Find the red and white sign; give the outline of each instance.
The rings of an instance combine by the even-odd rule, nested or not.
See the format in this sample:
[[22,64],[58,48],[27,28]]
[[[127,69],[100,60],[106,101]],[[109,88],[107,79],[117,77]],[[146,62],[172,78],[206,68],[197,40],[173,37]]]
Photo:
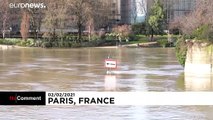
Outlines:
[[105,66],[106,68],[110,68],[114,69],[117,68],[117,61],[112,59],[105,59]]

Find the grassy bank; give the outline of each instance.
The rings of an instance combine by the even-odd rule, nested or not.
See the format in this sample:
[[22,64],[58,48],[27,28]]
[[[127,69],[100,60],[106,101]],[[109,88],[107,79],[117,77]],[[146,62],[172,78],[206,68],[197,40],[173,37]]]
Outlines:
[[0,44],[5,45],[17,45],[20,41],[21,43],[21,39],[11,38],[6,38],[4,39],[0,39]]
[[[59,38],[55,39],[40,39],[36,40],[32,39],[23,40],[16,38],[10,38],[0,39],[0,44],[5,45],[15,45],[25,47],[34,47],[51,48],[51,47],[58,48],[68,48],[87,47],[92,47],[111,46],[115,46],[120,44],[126,44],[124,45],[131,44],[138,44],[145,43],[156,42],[160,45],[158,46],[164,47],[171,46],[171,43],[168,42],[168,36],[166,35],[160,36],[158,35],[154,36],[154,41],[150,41],[150,37],[149,36],[141,35],[136,35],[130,39],[128,40],[130,41],[122,40],[122,43],[118,43],[120,42],[118,40],[110,39],[97,39],[89,41],[87,40],[83,40],[83,41],[79,43],[72,39],[63,39]],[[174,36],[172,37],[176,42],[176,40],[178,36]]]
[[25,47],[33,47],[34,45],[34,40],[32,39],[27,39],[26,41],[24,40],[18,39],[20,38],[6,38],[4,39],[0,39],[0,44],[5,45],[15,45]]
[[171,46],[175,46],[176,40],[178,39],[178,35],[173,35],[171,38],[173,42],[171,43],[168,42],[168,35],[155,35],[154,37],[154,41],[151,41],[149,36],[141,35],[136,35],[135,40],[132,40],[126,43],[127,44],[134,44],[147,43],[156,41],[159,45],[159,46],[164,47]]
[[86,47],[92,47],[109,46],[116,46],[116,45],[118,41],[114,40],[98,40],[84,41],[80,43],[67,39],[57,39],[53,40],[41,39],[37,40],[31,39],[23,40],[15,38],[6,38],[4,39],[0,39],[0,44],[3,45],[14,45],[24,47],[36,47],[49,48],[53,47],[54,48],[69,48]]

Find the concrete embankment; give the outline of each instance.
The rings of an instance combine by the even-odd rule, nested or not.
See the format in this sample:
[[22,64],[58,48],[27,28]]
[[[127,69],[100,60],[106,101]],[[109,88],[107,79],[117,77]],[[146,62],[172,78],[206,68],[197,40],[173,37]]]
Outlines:
[[188,42],[188,47],[186,59],[185,66],[185,73],[190,74],[188,73],[197,74],[212,74],[213,72],[213,45],[205,43],[195,42]]
[[11,45],[0,45],[0,49],[4,49],[2,50],[7,49],[15,48],[15,46]]

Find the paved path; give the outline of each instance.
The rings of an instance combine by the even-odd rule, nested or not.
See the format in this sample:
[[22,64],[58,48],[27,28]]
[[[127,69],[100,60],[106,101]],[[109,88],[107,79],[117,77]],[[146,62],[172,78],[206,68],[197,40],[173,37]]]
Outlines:
[[158,43],[156,42],[149,42],[145,43],[133,44],[121,45],[124,47],[153,47],[158,46]]

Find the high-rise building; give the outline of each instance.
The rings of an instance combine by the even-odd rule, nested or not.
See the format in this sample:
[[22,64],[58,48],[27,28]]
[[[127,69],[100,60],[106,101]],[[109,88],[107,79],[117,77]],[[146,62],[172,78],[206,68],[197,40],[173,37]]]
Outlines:
[[181,16],[186,15],[191,12],[194,8],[196,3],[196,0],[164,0],[164,7],[166,10],[167,23],[168,23],[174,19],[175,18]]
[[121,8],[120,6],[121,10],[120,8],[121,12],[121,23],[124,24],[131,24],[139,22],[142,22],[143,20],[144,15],[145,15],[141,5],[143,5],[142,1],[145,1],[143,0],[121,0]]
[[110,8],[109,8],[111,13],[110,16],[109,16],[112,22],[115,23],[119,22],[121,19],[120,10],[121,4],[120,6],[121,0],[108,0],[109,1],[107,1],[109,5],[110,3]]
[[[107,26],[110,28],[114,26],[112,25],[119,24],[131,24],[139,22],[142,22],[145,15],[149,15],[149,13],[153,4],[154,4],[154,0],[106,0],[101,1],[111,6],[109,6],[106,15],[108,16],[105,18],[109,18],[110,20],[107,19],[106,24],[108,25],[104,25],[100,27]],[[159,1],[163,4],[166,14],[166,22],[168,23],[174,19],[174,18],[179,16],[188,14],[191,10],[192,11],[195,6],[195,4],[197,0],[161,0]],[[12,14],[8,17],[11,18],[7,20],[7,26],[5,29],[10,32],[19,33],[20,29],[21,20],[22,14],[21,16],[21,11],[16,9],[9,9],[10,13]],[[66,23],[65,25],[68,30],[69,27],[69,29],[73,27],[71,23],[67,22]],[[0,26],[4,26],[2,24],[3,22],[0,22]],[[2,18],[0,18],[0,21],[2,21],[3,16]],[[2,28],[0,28],[0,31],[2,31]],[[109,12],[110,9],[110,14],[108,14]],[[102,9],[101,6],[100,9]]]
[[121,12],[121,23],[125,24],[126,23],[130,23],[131,21],[131,4],[132,6],[131,0],[121,0],[121,10],[120,8]]
[[[167,23],[171,22],[175,18],[181,16],[186,15],[194,9],[196,2],[196,0],[160,0],[161,4],[162,3],[166,13],[166,21]],[[148,15],[150,11],[152,6],[153,5],[155,0],[146,0],[147,6],[147,13]]]

